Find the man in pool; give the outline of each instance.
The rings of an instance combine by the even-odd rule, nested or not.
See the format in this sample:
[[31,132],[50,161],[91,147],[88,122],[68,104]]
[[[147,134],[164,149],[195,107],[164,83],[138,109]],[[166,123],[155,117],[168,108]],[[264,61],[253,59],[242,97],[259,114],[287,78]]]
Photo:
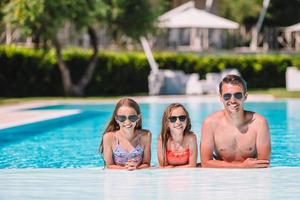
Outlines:
[[220,82],[219,87],[220,99],[224,106],[223,110],[214,113],[207,117],[203,123],[201,133],[200,151],[201,157],[201,163],[202,167],[213,168],[265,168],[270,166],[270,158],[271,148],[269,128],[266,119],[262,116],[254,112],[243,110],[244,103],[247,98],[247,89],[246,82],[241,77],[234,75],[228,75]]

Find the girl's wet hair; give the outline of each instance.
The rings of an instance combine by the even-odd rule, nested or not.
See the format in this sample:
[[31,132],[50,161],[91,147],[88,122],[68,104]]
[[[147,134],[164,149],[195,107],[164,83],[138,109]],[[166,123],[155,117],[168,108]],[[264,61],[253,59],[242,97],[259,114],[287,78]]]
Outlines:
[[163,114],[162,120],[162,124],[160,133],[159,137],[161,138],[162,142],[163,161],[164,164],[166,161],[166,157],[167,143],[169,139],[171,136],[169,125],[169,117],[170,117],[173,110],[177,108],[182,108],[186,114],[187,117],[186,122],[187,124],[183,134],[185,135],[187,134],[191,134],[191,120],[189,114],[182,104],[178,103],[172,103],[166,108]]
[[[129,98],[121,98],[117,103],[113,112],[113,114],[104,132],[103,133],[101,142],[99,147],[99,151],[102,156],[103,156],[103,140],[104,134],[106,134],[108,132],[116,131],[120,129],[120,127],[116,120],[115,119],[119,108],[123,106],[126,106],[132,108],[136,111],[137,115],[139,115],[141,114],[140,108],[138,104],[133,99]],[[137,123],[135,127],[135,129],[142,129],[142,120],[141,115],[140,118]]]

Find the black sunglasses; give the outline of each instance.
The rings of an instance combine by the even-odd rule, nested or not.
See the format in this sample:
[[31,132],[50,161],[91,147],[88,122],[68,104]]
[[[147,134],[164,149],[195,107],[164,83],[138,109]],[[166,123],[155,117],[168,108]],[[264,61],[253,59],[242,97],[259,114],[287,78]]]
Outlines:
[[180,116],[171,116],[168,118],[171,123],[175,123],[177,121],[177,117],[178,118],[180,122],[184,122],[186,120],[187,116],[186,115],[182,115]]
[[124,115],[117,115],[116,117],[117,121],[122,122],[126,121],[126,119],[130,120],[132,122],[136,122],[138,120],[138,116],[136,115],[129,115],[128,117]]
[[243,97],[243,93],[241,92],[237,92],[235,93],[231,94],[233,93],[227,93],[223,94],[223,98],[225,101],[230,100],[233,95],[235,99],[241,100]]

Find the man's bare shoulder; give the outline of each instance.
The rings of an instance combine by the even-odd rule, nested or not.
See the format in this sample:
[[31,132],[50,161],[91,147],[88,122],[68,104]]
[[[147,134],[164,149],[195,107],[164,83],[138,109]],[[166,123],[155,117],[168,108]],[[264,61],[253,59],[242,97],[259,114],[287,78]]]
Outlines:
[[208,116],[204,121],[204,125],[215,125],[215,124],[220,122],[220,120],[224,118],[224,111],[222,110],[215,112]]
[[267,121],[265,117],[255,112],[249,112],[252,116],[253,114],[253,120],[254,120],[256,124],[267,124]]

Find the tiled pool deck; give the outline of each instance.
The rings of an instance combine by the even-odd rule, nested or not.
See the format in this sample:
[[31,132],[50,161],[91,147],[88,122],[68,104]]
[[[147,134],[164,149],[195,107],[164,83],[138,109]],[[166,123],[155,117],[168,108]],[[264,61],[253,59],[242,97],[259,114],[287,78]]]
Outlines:
[[[300,199],[300,167],[274,167],[267,169],[181,169],[171,170],[151,169],[135,171],[105,170],[101,168],[59,169],[0,169],[0,200],[23,199],[131,199],[164,199],[203,199],[207,200],[224,199]],[[50,119],[73,114],[80,112],[77,110],[59,111],[55,110],[51,111],[21,110],[25,109],[48,105],[53,105],[63,103],[82,103],[74,100],[72,101],[46,101],[6,106],[0,106],[0,129],[42,120]],[[133,98],[140,102],[151,102],[190,101],[218,101],[217,96],[196,97],[198,96],[188,98],[187,97],[145,97]],[[271,96],[250,96],[248,101],[255,101],[272,100]],[[100,102],[112,102],[111,100],[105,101]]]

